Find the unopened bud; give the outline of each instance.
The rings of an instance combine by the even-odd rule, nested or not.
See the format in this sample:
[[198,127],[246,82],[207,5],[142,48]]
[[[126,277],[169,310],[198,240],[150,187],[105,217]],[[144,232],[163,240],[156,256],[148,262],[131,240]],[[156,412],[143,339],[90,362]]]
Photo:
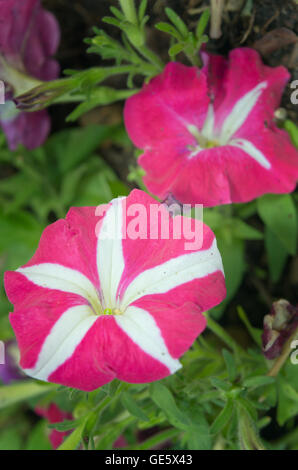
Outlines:
[[279,356],[285,343],[298,327],[298,307],[293,307],[287,300],[281,299],[273,303],[272,308],[270,313],[264,317],[264,329],[262,337],[263,351],[264,354],[267,359],[273,359]]

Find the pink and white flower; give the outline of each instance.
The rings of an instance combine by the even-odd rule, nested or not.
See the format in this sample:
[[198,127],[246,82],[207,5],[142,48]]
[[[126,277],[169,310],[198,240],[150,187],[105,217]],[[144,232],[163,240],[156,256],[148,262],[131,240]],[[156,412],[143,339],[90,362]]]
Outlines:
[[138,161],[146,172],[144,181],[149,190],[164,201],[170,194],[182,203],[199,203],[209,206],[234,202],[246,202],[265,193],[285,193],[294,190],[298,176],[298,152],[291,143],[288,134],[274,124],[274,110],[278,107],[283,90],[290,76],[283,66],[272,68],[264,65],[256,51],[246,48],[240,48],[231,51],[228,59],[203,53],[205,64],[202,70],[176,63],[168,64],[161,75],[156,77],[137,94],[128,99],[125,106],[125,122],[128,133],[135,145],[144,150]]
[[[226,294],[222,263],[214,235],[208,227],[203,224],[203,246],[198,250],[185,250],[185,238],[175,239],[173,235],[173,219],[170,220],[170,239],[132,239],[126,236],[127,228],[134,219],[129,209],[136,204],[142,205],[149,209],[156,201],[143,192],[135,190],[128,197],[115,200],[104,207],[106,213],[98,217],[94,207],[72,208],[65,219],[55,222],[44,231],[37,252],[26,265],[14,272],[5,272],[5,286],[7,294],[14,307],[10,320],[15,332],[21,353],[21,366],[27,374],[38,379],[90,391],[116,378],[132,383],[149,382],[160,379],[178,370],[181,366],[178,359],[189,347],[206,326],[206,321],[202,313],[221,302]],[[202,229],[202,222],[193,219],[193,228]],[[161,218],[168,216],[167,209],[161,205]],[[110,232],[114,237],[107,237]]]

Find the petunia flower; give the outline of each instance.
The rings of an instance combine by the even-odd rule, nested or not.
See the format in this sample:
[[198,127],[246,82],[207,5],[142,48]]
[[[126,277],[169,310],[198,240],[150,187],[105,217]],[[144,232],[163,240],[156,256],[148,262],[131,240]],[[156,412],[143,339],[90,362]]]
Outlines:
[[19,351],[16,343],[13,339],[13,341],[7,341],[4,345],[4,364],[0,363],[0,383],[7,385],[15,381],[24,380],[24,375],[18,365],[19,359]]
[[[203,235],[201,247],[192,249],[186,244],[190,237],[183,232],[179,238],[174,230],[177,221],[184,221],[185,217],[170,217],[168,210],[142,191],[135,190],[126,198],[119,198],[104,206],[79,208],[71,208],[65,220],[60,220],[49,226],[43,233],[37,252],[26,265],[14,272],[5,272],[5,288],[9,299],[14,305],[14,311],[9,317],[16,335],[21,354],[21,366],[27,374],[38,379],[88,391],[98,388],[116,378],[131,383],[144,383],[162,379],[182,367],[178,359],[191,345],[205,327],[206,321],[202,313],[221,302],[226,294],[222,263],[213,232],[199,220],[190,219],[194,234],[202,230]],[[159,208],[159,216],[162,223],[169,223],[169,238],[157,233],[150,240],[152,224],[146,220],[152,206]],[[133,226],[142,224],[140,237],[132,230]],[[138,218],[135,212],[142,209],[146,213],[145,217]]]
[[199,203],[209,206],[234,202],[246,202],[266,193],[286,193],[294,190],[298,176],[298,152],[291,143],[288,134],[274,124],[274,112],[280,102],[282,92],[290,76],[283,66],[272,68],[264,65],[256,51],[248,48],[239,48],[231,51],[228,59],[203,53],[205,64],[202,70],[176,63],[168,64],[161,75],[154,78],[137,94],[128,99],[125,106],[125,122],[128,133],[135,145],[144,151],[138,161],[146,172],[144,181],[149,190],[164,201],[170,194],[182,203]]
[[25,92],[43,82],[57,78],[59,74],[59,64],[51,58],[56,53],[60,38],[60,32],[58,24],[54,16],[49,12],[43,9],[39,0],[0,0],[0,80],[4,81],[6,90],[6,103],[0,105],[0,123],[7,137],[10,149],[15,150],[20,143],[30,149],[40,146],[48,136],[50,129],[50,119],[46,110],[30,113],[25,113],[17,110],[12,100],[16,96]]
[[[64,411],[59,408],[55,403],[51,403],[46,406],[37,406],[34,411],[40,416],[46,419],[50,424],[59,423],[63,422],[65,420],[72,420],[73,418],[72,414]],[[64,437],[68,435],[71,431],[59,431],[56,429],[52,429],[49,434],[49,439],[53,448],[56,449],[63,443]]]

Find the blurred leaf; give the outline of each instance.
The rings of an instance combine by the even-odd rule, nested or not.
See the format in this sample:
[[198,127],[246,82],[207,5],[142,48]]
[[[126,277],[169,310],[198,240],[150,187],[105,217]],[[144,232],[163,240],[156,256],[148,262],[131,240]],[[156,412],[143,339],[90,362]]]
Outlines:
[[55,390],[56,386],[52,384],[42,385],[35,381],[26,380],[28,381],[21,382],[14,384],[10,385],[0,386],[0,409],[4,408],[40,395],[47,393],[52,390]]
[[179,409],[172,394],[168,388],[164,385],[158,382],[150,385],[150,395],[155,404],[164,411],[164,412],[172,425],[177,428],[187,430],[189,423],[185,416]]
[[20,434],[17,430],[13,429],[7,429],[0,434],[0,450],[20,450],[21,448],[21,438]]
[[25,446],[25,450],[51,450],[52,448],[48,437],[47,436],[47,422],[43,420],[42,420],[34,427],[29,436]]
[[178,41],[182,39],[181,35],[177,31],[171,24],[164,22],[160,22],[155,25],[155,28],[172,36],[178,40]]
[[285,380],[282,376],[278,376],[278,401],[277,416],[277,420],[280,426],[284,425],[288,419],[295,417],[298,413],[298,393],[297,389],[294,389],[292,385]]
[[211,426],[210,431],[212,434],[216,434],[222,430],[224,426],[228,423],[231,418],[233,411],[234,406],[232,400],[228,400],[225,405],[223,409],[216,418],[212,425]]
[[236,379],[237,375],[237,366],[234,357],[227,349],[223,349],[222,354],[223,352],[223,355],[227,368],[229,380],[232,382]]
[[264,376],[253,376],[255,377],[250,377],[245,379],[243,382],[243,386],[249,388],[255,388],[267,385],[272,384],[275,382],[275,378],[274,377]]
[[274,233],[267,225],[265,228],[265,244],[268,260],[269,269],[270,277],[273,282],[278,282],[281,276],[287,260],[288,256],[288,252],[284,245]]
[[277,194],[267,194],[258,199],[257,204],[259,215],[265,224],[276,236],[288,252],[293,255],[296,253],[297,237],[297,219],[296,210],[291,195],[287,194],[275,195]]
[[134,400],[132,396],[127,392],[123,392],[121,396],[121,401],[124,407],[128,410],[131,415],[136,417],[137,418],[142,421],[149,421],[149,419],[143,411],[137,404]]
[[259,231],[244,222],[240,219],[236,218],[232,218],[231,220],[232,228],[233,235],[237,238],[247,240],[260,240],[264,238],[263,234]]
[[295,124],[295,123],[289,120],[286,120],[284,123],[284,127],[290,135],[292,141],[294,145],[298,148],[298,128]]
[[177,30],[181,33],[182,37],[187,38],[189,33],[188,29],[184,22],[176,12],[170,8],[167,8],[166,6],[165,11],[166,13],[171,22],[176,26]]
[[262,345],[262,341],[261,337],[263,332],[261,329],[253,327],[250,322],[244,310],[241,306],[237,306],[237,310],[239,317],[242,321],[246,327],[249,333],[259,347],[263,346]]
[[86,422],[86,420],[85,420],[81,422],[81,424],[68,436],[67,436],[63,443],[59,446],[58,450],[76,450],[82,438],[82,436]]
[[208,9],[206,9],[202,14],[199,19],[196,29],[196,36],[199,40],[201,37],[204,33],[209,21],[210,15],[210,10]]

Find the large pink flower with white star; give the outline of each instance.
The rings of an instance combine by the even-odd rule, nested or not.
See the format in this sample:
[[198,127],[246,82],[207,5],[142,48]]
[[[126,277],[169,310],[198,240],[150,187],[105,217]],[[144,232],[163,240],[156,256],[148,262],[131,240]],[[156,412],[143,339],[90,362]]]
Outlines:
[[[21,353],[21,366],[27,374],[35,378],[89,391],[97,388],[115,378],[133,383],[149,382],[160,379],[178,370],[181,366],[178,359],[189,347],[206,326],[206,321],[202,313],[221,302],[225,296],[225,284],[221,259],[213,232],[198,220],[190,219],[194,233],[203,232],[202,248],[189,249],[189,236],[174,237],[174,223],[180,216],[170,219],[168,240],[160,236],[150,240],[150,223],[144,228],[141,238],[129,236],[129,227],[134,227],[136,209],[145,208],[147,214],[156,201],[141,191],[134,190],[129,197],[118,199],[96,211],[94,207],[72,208],[65,219],[50,225],[43,233],[37,252],[27,264],[15,272],[5,272],[5,289],[10,300],[14,305],[14,311],[10,316]],[[161,220],[168,220],[168,210],[159,204]]]
[[207,206],[236,202],[246,202],[266,193],[285,193],[294,190],[298,176],[298,152],[291,143],[287,133],[277,127],[274,121],[274,112],[280,102],[282,92],[289,78],[289,74],[283,66],[272,68],[264,65],[256,51],[246,48],[232,50],[227,61],[223,57],[204,54],[205,65],[201,71],[195,67],[188,67],[178,63],[171,63],[166,66],[162,74],[156,77],[137,94],[127,100],[125,107],[125,122],[128,133],[135,145],[144,150],[138,161],[146,172],[144,181],[149,190],[164,200],[170,195],[183,203],[201,203]]

